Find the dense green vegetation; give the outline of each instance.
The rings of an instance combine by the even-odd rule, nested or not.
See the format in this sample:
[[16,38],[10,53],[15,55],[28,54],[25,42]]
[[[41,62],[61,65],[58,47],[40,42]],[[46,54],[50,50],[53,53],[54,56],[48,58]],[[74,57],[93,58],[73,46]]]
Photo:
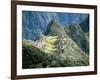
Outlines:
[[69,52],[71,53],[67,52],[66,54],[66,49],[63,54],[53,53],[55,54],[48,54],[42,51],[34,46],[29,42],[25,41],[23,41],[23,54],[22,54],[23,56],[22,61],[23,59],[22,63],[23,61],[22,65],[23,64],[22,68],[24,69],[29,68],[40,68],[55,67],[60,67],[75,66],[87,66],[89,64],[88,59],[88,54],[87,56],[84,52],[81,57],[80,53],[76,55],[75,54],[77,53],[73,53]]
[[[76,66],[88,66],[89,64],[89,60],[88,47],[87,49],[88,43],[86,43],[88,39],[88,33],[83,33],[85,32],[80,28],[80,25],[76,24],[75,24],[70,25],[70,28],[68,24],[65,28],[61,28],[59,24],[57,22],[53,21],[47,26],[49,26],[48,30],[46,34],[47,35],[41,35],[41,37],[37,40],[36,41],[26,40],[24,38],[22,46],[23,47],[22,49],[23,55],[22,53],[23,58],[21,59],[23,59],[22,64],[23,62],[23,68],[42,68],[55,67],[59,67]],[[87,36],[85,35],[87,34]]]
[[89,36],[85,34],[85,33],[81,28],[79,24],[71,24],[66,26],[65,25],[65,30],[66,34],[67,34],[72,38],[75,43],[76,41],[76,43],[82,50],[88,54],[89,54],[89,43],[88,38]]
[[23,68],[36,68],[41,67],[39,68],[44,67],[45,67],[51,63],[51,59],[49,58],[48,58],[47,54],[46,54],[42,51],[34,46],[30,43],[24,40],[23,39],[23,44],[22,53],[23,51],[22,56],[23,56],[22,60]]

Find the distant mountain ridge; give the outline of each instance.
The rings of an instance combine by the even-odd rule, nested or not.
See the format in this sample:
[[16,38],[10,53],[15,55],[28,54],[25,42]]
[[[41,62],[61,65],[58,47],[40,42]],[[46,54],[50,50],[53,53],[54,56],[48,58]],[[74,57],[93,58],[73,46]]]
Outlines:
[[[88,14],[71,13],[67,13],[55,12],[48,12],[34,11],[22,11],[22,26],[23,30],[22,28],[23,32],[22,30],[23,39],[27,39],[34,40],[38,38],[41,33],[43,33],[43,34],[47,31],[48,25],[52,20],[54,20],[59,23],[59,26],[60,24],[63,28],[66,24],[70,24],[77,23],[83,25],[82,27],[85,25],[89,25],[81,22],[85,21],[88,17]],[[32,35],[34,36],[31,36]]]

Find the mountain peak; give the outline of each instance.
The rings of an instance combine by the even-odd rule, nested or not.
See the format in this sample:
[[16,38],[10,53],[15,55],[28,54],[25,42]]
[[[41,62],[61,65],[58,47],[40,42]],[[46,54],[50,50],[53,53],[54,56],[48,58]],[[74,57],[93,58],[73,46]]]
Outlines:
[[49,22],[48,27],[52,27],[54,25],[56,27],[60,27],[57,21],[53,19],[54,20],[52,20]]
[[56,20],[52,20],[48,25],[46,33],[46,35],[50,34],[49,35],[62,36],[64,33],[64,29],[60,26]]

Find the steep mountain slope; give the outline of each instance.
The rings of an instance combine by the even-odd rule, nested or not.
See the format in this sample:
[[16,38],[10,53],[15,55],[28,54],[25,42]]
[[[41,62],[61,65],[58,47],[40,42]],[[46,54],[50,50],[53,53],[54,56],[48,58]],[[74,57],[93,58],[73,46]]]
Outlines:
[[[81,48],[67,35],[63,28],[59,26],[59,24],[57,22],[53,21],[49,24],[49,31],[48,31],[48,35],[51,35],[51,36],[58,36],[58,38],[57,38],[57,44],[56,45],[57,45],[57,49],[59,50],[55,54],[56,54],[56,58],[59,53],[60,56],[58,56],[58,59],[61,59],[61,61],[65,61],[66,62],[66,64],[62,65],[65,66],[66,65],[66,66],[75,66],[76,65],[77,66],[77,65],[88,65],[90,63],[88,61],[89,58],[88,58],[88,55],[85,52],[82,51]],[[67,64],[67,62],[70,62],[68,63],[69,65],[66,65]],[[67,60],[69,60],[67,61]],[[75,33],[74,33],[75,34]]]
[[47,32],[46,30],[46,35],[61,36],[66,36],[64,29],[61,27],[60,26],[55,20],[52,20],[48,25]]
[[85,20],[80,23],[80,25],[83,31],[85,32],[89,32],[89,14],[88,16]]
[[84,52],[83,52],[79,46],[65,33],[64,29],[60,27],[58,23],[55,21],[53,21],[48,25],[49,29],[48,33],[45,37],[45,35],[41,35],[38,40],[34,41],[30,40],[23,40],[23,68],[41,68],[46,67],[44,68],[49,67],[59,67],[76,66],[85,66],[89,65],[89,56]]
[[38,48],[36,47],[32,44],[33,42],[27,40],[23,40],[22,49],[23,53],[22,51],[22,67],[23,69],[32,68],[42,68],[46,67],[51,64],[52,60],[51,59],[46,53],[42,51]]
[[89,42],[89,32],[85,32],[86,37]]
[[89,41],[87,37],[89,36],[86,36],[86,35],[83,30],[82,30],[80,25],[78,24],[70,24],[72,25],[68,25],[64,28],[66,33],[67,34],[72,38],[75,43],[76,41],[76,43],[81,49],[87,53],[89,53]]

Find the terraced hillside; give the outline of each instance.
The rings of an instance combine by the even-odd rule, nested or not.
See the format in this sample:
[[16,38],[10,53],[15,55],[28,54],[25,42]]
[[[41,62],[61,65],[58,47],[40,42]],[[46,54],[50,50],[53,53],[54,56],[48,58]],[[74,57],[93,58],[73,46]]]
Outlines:
[[65,29],[60,26],[56,21],[52,21],[48,24],[48,28],[46,34],[46,35],[41,34],[41,35],[38,39],[34,41],[32,40],[28,40],[24,39],[23,42],[23,68],[42,68],[46,67],[44,68],[53,67],[60,67],[77,66],[88,66],[89,64],[89,55],[84,51],[79,46],[71,37],[71,36],[66,33]]

